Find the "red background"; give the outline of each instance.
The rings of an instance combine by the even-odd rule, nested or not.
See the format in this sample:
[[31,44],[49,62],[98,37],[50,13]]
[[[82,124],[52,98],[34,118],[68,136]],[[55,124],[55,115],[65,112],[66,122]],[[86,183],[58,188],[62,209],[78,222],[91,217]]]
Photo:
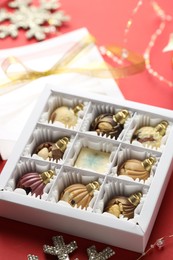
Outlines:
[[[49,37],[54,37],[59,35],[85,26],[97,40],[97,45],[110,45],[115,44],[122,45],[123,42],[124,30],[128,20],[132,17],[132,11],[137,4],[137,0],[120,0],[122,1],[114,0],[61,0],[61,9],[71,16],[71,20],[67,24],[60,28],[58,33]],[[40,260],[47,259],[55,259],[55,257],[46,255],[42,252],[43,244],[52,244],[51,236],[61,234],[54,231],[36,227],[10,220],[0,218],[0,259],[7,260],[11,259],[18,260],[22,260],[27,259],[27,255],[30,253],[37,255]],[[131,100],[170,109],[173,110],[173,87],[169,86],[148,74],[149,72],[145,71],[141,73],[118,81],[119,86],[125,98]],[[154,12],[149,1],[144,2],[138,13],[134,16],[132,25],[128,35],[128,42],[127,47],[131,50],[143,54],[153,33],[159,26],[160,20]],[[168,44],[169,36],[173,31],[173,21],[166,23],[165,29],[158,39],[151,53],[151,63],[153,68],[162,75],[173,82],[172,57],[172,52],[163,53],[162,50]],[[172,219],[173,209],[172,205],[173,191],[173,175],[168,185],[162,204],[149,240],[147,248],[159,238],[163,236],[173,234],[173,223]],[[107,245],[63,234],[65,242],[68,243],[73,240],[77,240],[78,248],[70,257],[72,260],[78,257],[81,260],[87,259],[86,249],[94,244],[99,251],[103,250]],[[173,239],[170,238],[166,243],[165,247],[161,250],[154,249],[151,253],[142,259],[173,259]],[[4,49],[14,47],[19,47],[28,44],[32,44],[36,42],[34,39],[30,40],[26,39],[23,32],[21,30],[17,39],[6,38],[0,41],[0,49]],[[114,247],[116,255],[110,259],[129,260],[136,260],[141,254]],[[167,14],[173,15],[172,0],[158,0],[157,2]],[[8,1],[1,1],[0,8],[6,7]],[[5,162],[1,161],[0,164],[2,170]],[[38,3],[37,0],[32,2]]]

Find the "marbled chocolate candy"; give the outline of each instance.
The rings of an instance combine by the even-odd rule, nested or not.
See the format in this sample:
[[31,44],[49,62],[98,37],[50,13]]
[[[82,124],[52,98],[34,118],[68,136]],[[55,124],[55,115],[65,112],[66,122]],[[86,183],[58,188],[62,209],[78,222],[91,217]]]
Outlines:
[[92,131],[96,131],[98,135],[104,135],[112,137],[114,137],[117,139],[122,130],[123,130],[125,121],[126,121],[129,116],[129,112],[126,110],[121,110],[114,115],[114,114],[108,113],[102,114],[96,117],[92,123],[90,129]]

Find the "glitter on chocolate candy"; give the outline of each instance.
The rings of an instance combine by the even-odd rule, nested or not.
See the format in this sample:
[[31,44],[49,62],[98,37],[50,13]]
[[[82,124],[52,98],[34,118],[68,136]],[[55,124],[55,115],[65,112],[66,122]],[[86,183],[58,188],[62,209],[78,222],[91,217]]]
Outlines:
[[16,188],[21,188],[25,190],[28,195],[31,191],[32,196],[34,193],[36,196],[40,196],[43,194],[43,190],[47,183],[48,184],[52,178],[54,174],[54,171],[51,170],[40,173],[34,172],[30,172],[25,174],[21,177],[19,179],[17,183]]
[[68,128],[75,126],[77,124],[78,116],[78,112],[83,109],[83,104],[78,104],[78,105],[73,108],[73,109],[69,107],[65,106],[62,106],[55,109],[51,115],[49,121],[51,121],[53,123],[57,121],[62,123],[66,126],[64,127],[70,127]]
[[104,210],[104,211],[114,215],[118,218],[119,218],[121,214],[125,217],[129,219],[130,219],[134,217],[134,211],[136,207],[137,207],[140,202],[140,201],[142,194],[141,192],[137,192],[128,197],[124,196],[116,196],[112,199],[109,201]]
[[94,193],[95,190],[99,190],[100,186],[100,184],[96,181],[95,181],[85,185],[79,183],[73,184],[64,189],[60,197],[60,201],[61,200],[68,202],[71,206],[75,206],[83,208],[87,208],[90,202],[93,197]]
[[119,135],[124,128],[124,124],[127,119],[129,116],[129,112],[126,110],[121,110],[114,115],[114,114],[108,113],[102,114],[96,117],[92,123],[90,129],[90,131],[96,131],[98,135],[104,135],[112,137],[110,138],[114,137],[117,139]]
[[148,157],[150,158],[147,158],[143,161],[135,159],[131,159],[127,160],[121,165],[120,166],[118,170],[118,175],[125,175],[130,177],[134,179],[145,180],[150,176],[150,171],[152,167],[152,166],[156,161],[157,160],[153,157]]
[[50,142],[45,142],[41,144],[37,147],[33,153],[34,154],[36,154],[41,157],[45,160],[47,159],[51,160],[52,159],[57,161],[62,158],[67,147],[68,141],[69,143],[69,139],[68,137],[64,137],[55,142],[56,143]]
[[150,146],[154,148],[159,148],[160,147],[162,138],[165,134],[168,126],[168,122],[164,120],[165,121],[162,121],[154,127],[150,126],[144,126],[136,130],[132,138],[132,141],[136,140],[145,146]]

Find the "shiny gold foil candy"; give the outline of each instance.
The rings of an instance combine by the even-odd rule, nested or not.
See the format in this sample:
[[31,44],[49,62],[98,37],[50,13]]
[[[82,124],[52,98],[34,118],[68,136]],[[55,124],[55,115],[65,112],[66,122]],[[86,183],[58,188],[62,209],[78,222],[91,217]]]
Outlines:
[[132,138],[132,141],[135,140],[139,142],[145,146],[147,145],[152,147],[159,148],[161,144],[162,137],[165,135],[167,128],[169,124],[167,121],[164,120],[162,121],[154,127],[150,126],[144,126],[136,130]]
[[70,127],[68,128],[75,126],[77,123],[78,117],[78,113],[81,109],[82,111],[84,106],[83,104],[77,104],[73,109],[69,107],[65,106],[58,107],[58,108],[54,110],[50,117],[49,122],[50,120],[53,124],[56,121],[63,123],[65,126],[66,127]]
[[137,192],[128,197],[122,196],[116,196],[112,199],[109,201],[104,210],[104,211],[114,215],[118,218],[119,218],[121,214],[125,217],[129,219],[130,219],[134,217],[134,211],[136,207],[137,207],[140,202],[142,194],[141,192]]
[[150,171],[153,165],[156,161],[156,159],[155,158],[151,156],[152,157],[147,158],[143,161],[135,159],[130,159],[126,161],[121,165],[120,166],[118,170],[118,175],[125,175],[130,177],[134,179],[147,180],[150,175]]
[[96,181],[95,181],[85,185],[79,183],[73,184],[67,187],[62,193],[60,197],[60,201],[61,200],[68,202],[71,206],[75,206],[83,208],[87,208],[90,202],[93,197],[94,193],[95,190],[99,190],[100,186],[100,184]]
[[125,121],[126,121],[129,116],[129,112],[125,109],[118,112],[114,115],[115,114],[108,113],[102,114],[96,117],[92,123],[90,129],[92,131],[96,131],[98,135],[104,135],[114,137],[117,139],[122,130],[123,130]]

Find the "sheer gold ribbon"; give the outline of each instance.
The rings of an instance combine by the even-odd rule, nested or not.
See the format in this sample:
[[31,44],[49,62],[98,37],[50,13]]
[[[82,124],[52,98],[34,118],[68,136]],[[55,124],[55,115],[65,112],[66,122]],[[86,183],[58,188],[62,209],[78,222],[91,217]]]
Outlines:
[[[114,67],[103,61],[103,62],[89,64],[88,67],[84,66],[83,68],[78,68],[68,67],[69,64],[80,55],[82,55],[84,51],[93,46],[95,39],[90,35],[88,35],[75,44],[62,58],[49,69],[41,72],[33,70],[25,66],[25,64],[15,57],[9,57],[5,59],[2,63],[2,68],[8,79],[8,82],[0,84],[0,88],[5,88],[11,85],[22,83],[26,83],[39,78],[55,74],[68,73],[77,73],[84,74],[96,77],[107,78],[113,77],[115,79],[123,78],[128,76],[134,74],[141,72],[145,69],[145,62],[143,56],[139,54],[132,52],[128,50],[128,57],[125,59],[131,64],[124,66],[118,67]],[[122,52],[123,48],[113,45],[115,46],[108,46],[107,50],[111,51],[115,56],[121,57]],[[18,72],[10,72],[11,65],[16,65],[22,69]]]

